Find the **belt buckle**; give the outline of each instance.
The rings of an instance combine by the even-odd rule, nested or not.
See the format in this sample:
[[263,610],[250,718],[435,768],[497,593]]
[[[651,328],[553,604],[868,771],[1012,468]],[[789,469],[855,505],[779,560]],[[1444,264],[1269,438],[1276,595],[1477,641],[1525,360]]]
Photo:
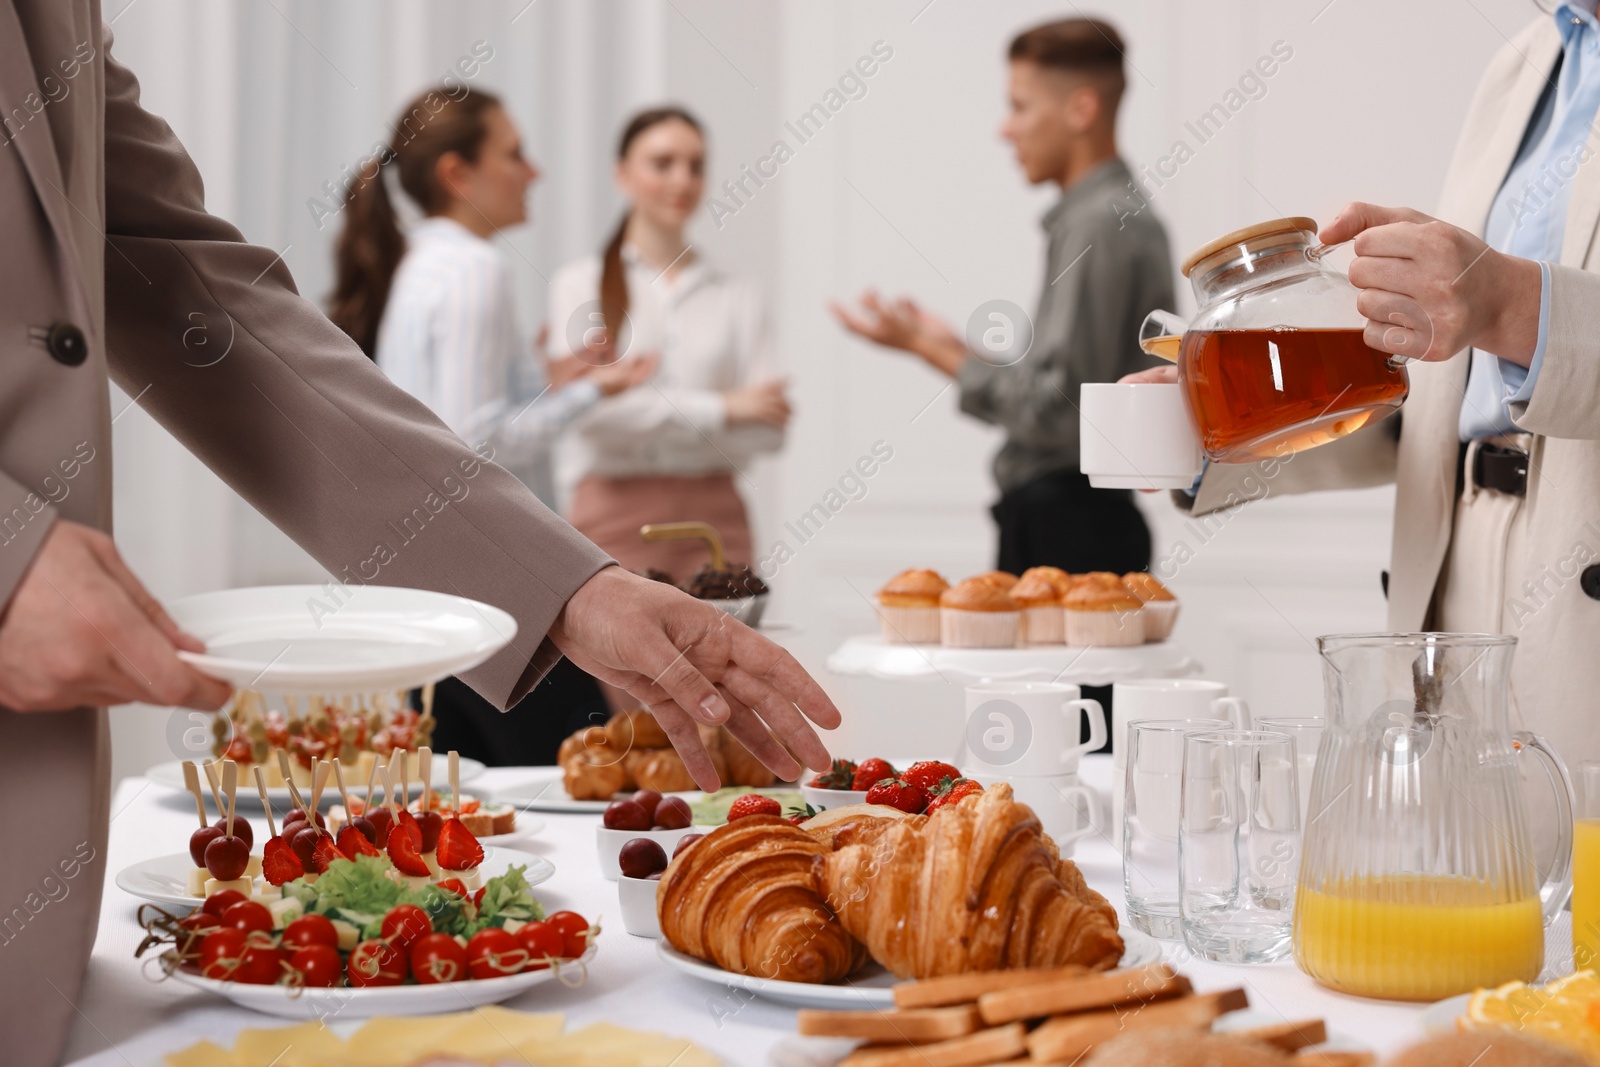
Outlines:
[[1529,465],[1529,454],[1524,450],[1493,444],[1486,441],[1479,444],[1474,461],[1473,480],[1478,487],[1520,497],[1525,495]]

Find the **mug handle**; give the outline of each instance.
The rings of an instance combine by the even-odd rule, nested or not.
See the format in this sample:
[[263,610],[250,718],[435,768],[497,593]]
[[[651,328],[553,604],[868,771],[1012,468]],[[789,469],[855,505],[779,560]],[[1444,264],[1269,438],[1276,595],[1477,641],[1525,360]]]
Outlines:
[[[1057,836],[1054,839],[1058,845],[1073,842],[1098,830],[1097,817],[1099,797],[1097,791],[1081,783],[1057,788],[1062,796],[1085,824],[1070,833]],[[1081,804],[1072,801],[1074,796],[1083,798]]]
[[1548,877],[1540,888],[1544,922],[1547,927],[1565,905],[1572,887],[1573,814],[1575,806],[1574,793],[1569,774],[1562,759],[1542,736],[1529,732],[1517,732],[1512,735],[1513,746],[1520,751],[1533,751],[1542,756],[1555,794],[1558,808],[1556,822],[1558,836],[1555,860]]
[[1247,703],[1239,698],[1228,696],[1220,696],[1211,701],[1211,710],[1214,717],[1229,719],[1235,723],[1237,730],[1250,730],[1250,714]]
[[1108,736],[1105,711],[1098,701],[1091,699],[1077,699],[1065,702],[1062,711],[1076,726],[1077,712],[1082,711],[1088,719],[1090,728],[1090,736],[1087,742],[1065,748],[1060,759],[1063,765],[1069,764],[1076,757],[1099,748],[1105,744]]

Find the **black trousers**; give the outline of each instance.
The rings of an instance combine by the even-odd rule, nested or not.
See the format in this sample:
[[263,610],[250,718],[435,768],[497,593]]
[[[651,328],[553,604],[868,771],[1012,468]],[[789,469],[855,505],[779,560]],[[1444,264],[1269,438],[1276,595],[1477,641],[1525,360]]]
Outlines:
[[[440,754],[453,749],[488,766],[555,765],[558,747],[567,736],[588,725],[604,725],[611,714],[596,680],[563,658],[531,692],[504,714],[454,676],[439,682],[435,689],[433,749]],[[412,696],[416,707],[418,693]]]
[[[1040,477],[1004,494],[990,511],[999,527],[998,568],[1016,574],[1035,566],[1053,566],[1072,573],[1108,571],[1120,574],[1147,569],[1152,556],[1149,528],[1134,502],[1133,490],[1092,488],[1086,476],[1076,471],[1060,471]],[[1083,687],[1083,697],[1099,701],[1110,722],[1112,689],[1108,686]],[[1110,740],[1099,751],[1111,751]],[[1086,725],[1081,738],[1087,740]]]

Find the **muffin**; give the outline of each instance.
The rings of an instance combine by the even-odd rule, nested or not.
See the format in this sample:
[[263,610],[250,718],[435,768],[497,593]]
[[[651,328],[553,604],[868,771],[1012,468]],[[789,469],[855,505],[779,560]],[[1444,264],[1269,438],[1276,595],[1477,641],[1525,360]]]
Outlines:
[[1142,644],[1144,640],[1142,602],[1123,583],[1118,575],[1105,571],[1078,576],[1064,600],[1066,636],[1067,644],[1075,646],[1130,646]]
[[964,580],[940,595],[940,625],[942,644],[953,647],[982,648],[1013,647],[1017,644],[1021,615],[1016,601],[1007,593],[982,577]]
[[1019,580],[1018,576],[1002,570],[993,570],[974,576],[974,580],[983,581],[992,584],[1001,590],[1009,592],[1011,588],[1015,586]]
[[876,594],[878,615],[884,640],[889,643],[935,644],[940,642],[940,616],[939,597],[950,587],[945,579],[935,571],[926,569],[909,569],[893,577]]
[[1126,573],[1122,580],[1127,589],[1143,603],[1143,614],[1146,642],[1160,642],[1168,639],[1174,627],[1179,610],[1179,603],[1170,591],[1149,573],[1143,571]]
[[1062,644],[1065,640],[1065,622],[1062,601],[1071,584],[1070,575],[1054,567],[1036,567],[1027,570],[1010,590],[1009,594],[1017,602],[1022,613],[1020,632],[1022,643],[1031,645]]
[[758,626],[770,591],[762,580],[747,564],[730,564],[727,570],[716,570],[709,563],[680,588],[696,598],[708,601],[751,627]]

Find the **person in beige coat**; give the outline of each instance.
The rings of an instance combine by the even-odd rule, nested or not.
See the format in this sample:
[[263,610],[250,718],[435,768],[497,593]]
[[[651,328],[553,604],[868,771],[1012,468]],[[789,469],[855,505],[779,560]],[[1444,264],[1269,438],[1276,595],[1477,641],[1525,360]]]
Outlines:
[[[1600,758],[1600,242],[1600,166],[1594,132],[1600,98],[1599,29],[1592,0],[1540,16],[1494,57],[1472,101],[1436,214],[1353,203],[1322,229],[1323,241],[1354,241],[1350,280],[1359,287],[1369,346],[1410,357],[1410,394],[1398,418],[1386,420],[1339,442],[1263,466],[1211,466],[1193,499],[1178,493],[1179,505],[1203,514],[1269,493],[1397,482],[1396,511],[1387,593],[1390,630],[1506,633],[1519,638],[1511,676],[1511,726],[1543,734],[1570,765]],[[1174,368],[1132,375],[1132,380],[1174,380]]]
[[[0,1060],[10,1067],[45,1067],[58,1061],[94,939],[105,863],[109,792],[106,705],[139,701],[215,710],[229,691],[181,663],[174,649],[194,648],[121,561],[111,540],[110,378],[357,595],[363,581],[433,589],[491,602],[515,615],[519,632],[509,647],[465,678],[501,709],[518,701],[561,654],[652,708],[701,784],[717,785],[695,723],[723,722],[778,774],[792,777],[804,763],[825,769],[828,754],[805,720],[837,726],[838,710],[789,655],[707,604],[624,571],[539,503],[513,476],[484,460],[412,397],[392,385],[345,335],[297,293],[283,262],[204,210],[201,177],[165,123],[141,109],[136,79],[109,57],[97,0],[0,0],[0,406],[0,810],[7,812],[0,883]],[[372,561],[388,524],[446,497],[453,503],[427,518],[427,534]]]

